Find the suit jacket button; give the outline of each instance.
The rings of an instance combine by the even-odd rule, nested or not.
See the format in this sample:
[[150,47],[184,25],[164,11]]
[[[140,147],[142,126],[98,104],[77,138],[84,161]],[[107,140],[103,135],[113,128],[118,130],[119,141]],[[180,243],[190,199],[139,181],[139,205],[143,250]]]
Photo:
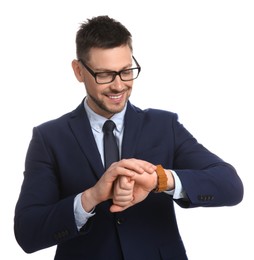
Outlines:
[[117,224],[121,225],[124,221],[122,218],[118,218],[117,220]]
[[204,196],[200,195],[198,195],[198,199],[202,201],[204,200]]

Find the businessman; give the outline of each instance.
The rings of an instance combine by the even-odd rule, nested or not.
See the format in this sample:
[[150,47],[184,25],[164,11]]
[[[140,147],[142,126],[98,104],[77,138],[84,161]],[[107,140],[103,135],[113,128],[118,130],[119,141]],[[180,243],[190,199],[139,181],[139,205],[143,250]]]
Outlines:
[[[76,48],[77,58],[72,61],[72,67],[78,81],[85,84],[86,95],[76,109],[58,118],[34,127],[25,162],[24,178],[15,211],[14,228],[17,241],[25,252],[30,253],[56,245],[55,260],[159,260],[163,259],[186,260],[188,255],[178,229],[174,208],[175,204],[184,208],[231,206],[239,204],[243,197],[243,185],[234,167],[217,156],[202,145],[195,138],[178,120],[177,114],[159,109],[140,109],[129,101],[134,81],[141,72],[141,67],[133,51],[131,32],[119,22],[107,16],[100,16],[89,19],[81,24],[76,36]],[[106,129],[108,124],[112,126],[109,150],[106,144]],[[116,145],[115,157],[110,157]]]

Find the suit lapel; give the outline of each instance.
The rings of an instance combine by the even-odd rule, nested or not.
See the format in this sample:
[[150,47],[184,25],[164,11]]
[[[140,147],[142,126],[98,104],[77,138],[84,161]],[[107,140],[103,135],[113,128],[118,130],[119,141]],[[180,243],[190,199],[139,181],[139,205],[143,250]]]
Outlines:
[[[104,172],[104,168],[101,159],[101,157],[96,144],[87,115],[85,111],[83,101],[78,107],[78,108],[72,112],[69,121],[70,127],[76,139],[79,144],[82,151],[90,163],[90,164],[99,179]],[[122,145],[122,158],[131,158],[134,156],[137,143],[139,138],[144,117],[142,111],[138,109],[133,106],[128,102],[126,113],[124,119],[124,133]]]
[[78,107],[78,108],[71,113],[71,117],[69,121],[70,127],[76,139],[79,144],[82,151],[87,158],[91,165],[96,175],[97,175],[99,179],[104,172],[104,168],[101,159],[101,157],[96,144],[91,128],[87,115],[85,111],[83,101],[82,102]]
[[124,120],[124,133],[122,145],[122,158],[132,158],[134,155],[138,141],[138,139],[140,135],[144,117],[142,111],[136,108],[128,102],[128,104]]

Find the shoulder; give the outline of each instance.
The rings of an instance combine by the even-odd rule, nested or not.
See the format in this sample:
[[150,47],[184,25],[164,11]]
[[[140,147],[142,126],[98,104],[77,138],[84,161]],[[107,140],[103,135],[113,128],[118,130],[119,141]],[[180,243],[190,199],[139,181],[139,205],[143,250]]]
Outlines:
[[161,109],[154,108],[150,108],[142,109],[130,103],[128,105],[128,109],[133,111],[141,116],[143,116],[146,118],[163,119],[169,120],[170,119],[174,120],[178,120],[178,114],[174,112]]
[[48,129],[61,128],[67,125],[70,120],[77,117],[84,117],[85,113],[85,108],[84,110],[83,102],[80,103],[74,110],[66,113],[58,117],[44,122],[36,126],[36,128],[41,129],[39,130]]

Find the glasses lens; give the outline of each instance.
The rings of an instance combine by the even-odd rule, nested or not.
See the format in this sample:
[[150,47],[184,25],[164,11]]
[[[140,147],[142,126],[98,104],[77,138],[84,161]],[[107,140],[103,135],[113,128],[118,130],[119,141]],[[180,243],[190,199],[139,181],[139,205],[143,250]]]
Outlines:
[[139,69],[137,68],[131,68],[133,69],[129,69],[121,71],[120,75],[122,80],[125,81],[129,81],[133,80],[137,78],[139,73]]
[[100,72],[96,74],[96,79],[97,83],[102,84],[109,83],[113,81],[115,76],[115,73],[113,72]]

